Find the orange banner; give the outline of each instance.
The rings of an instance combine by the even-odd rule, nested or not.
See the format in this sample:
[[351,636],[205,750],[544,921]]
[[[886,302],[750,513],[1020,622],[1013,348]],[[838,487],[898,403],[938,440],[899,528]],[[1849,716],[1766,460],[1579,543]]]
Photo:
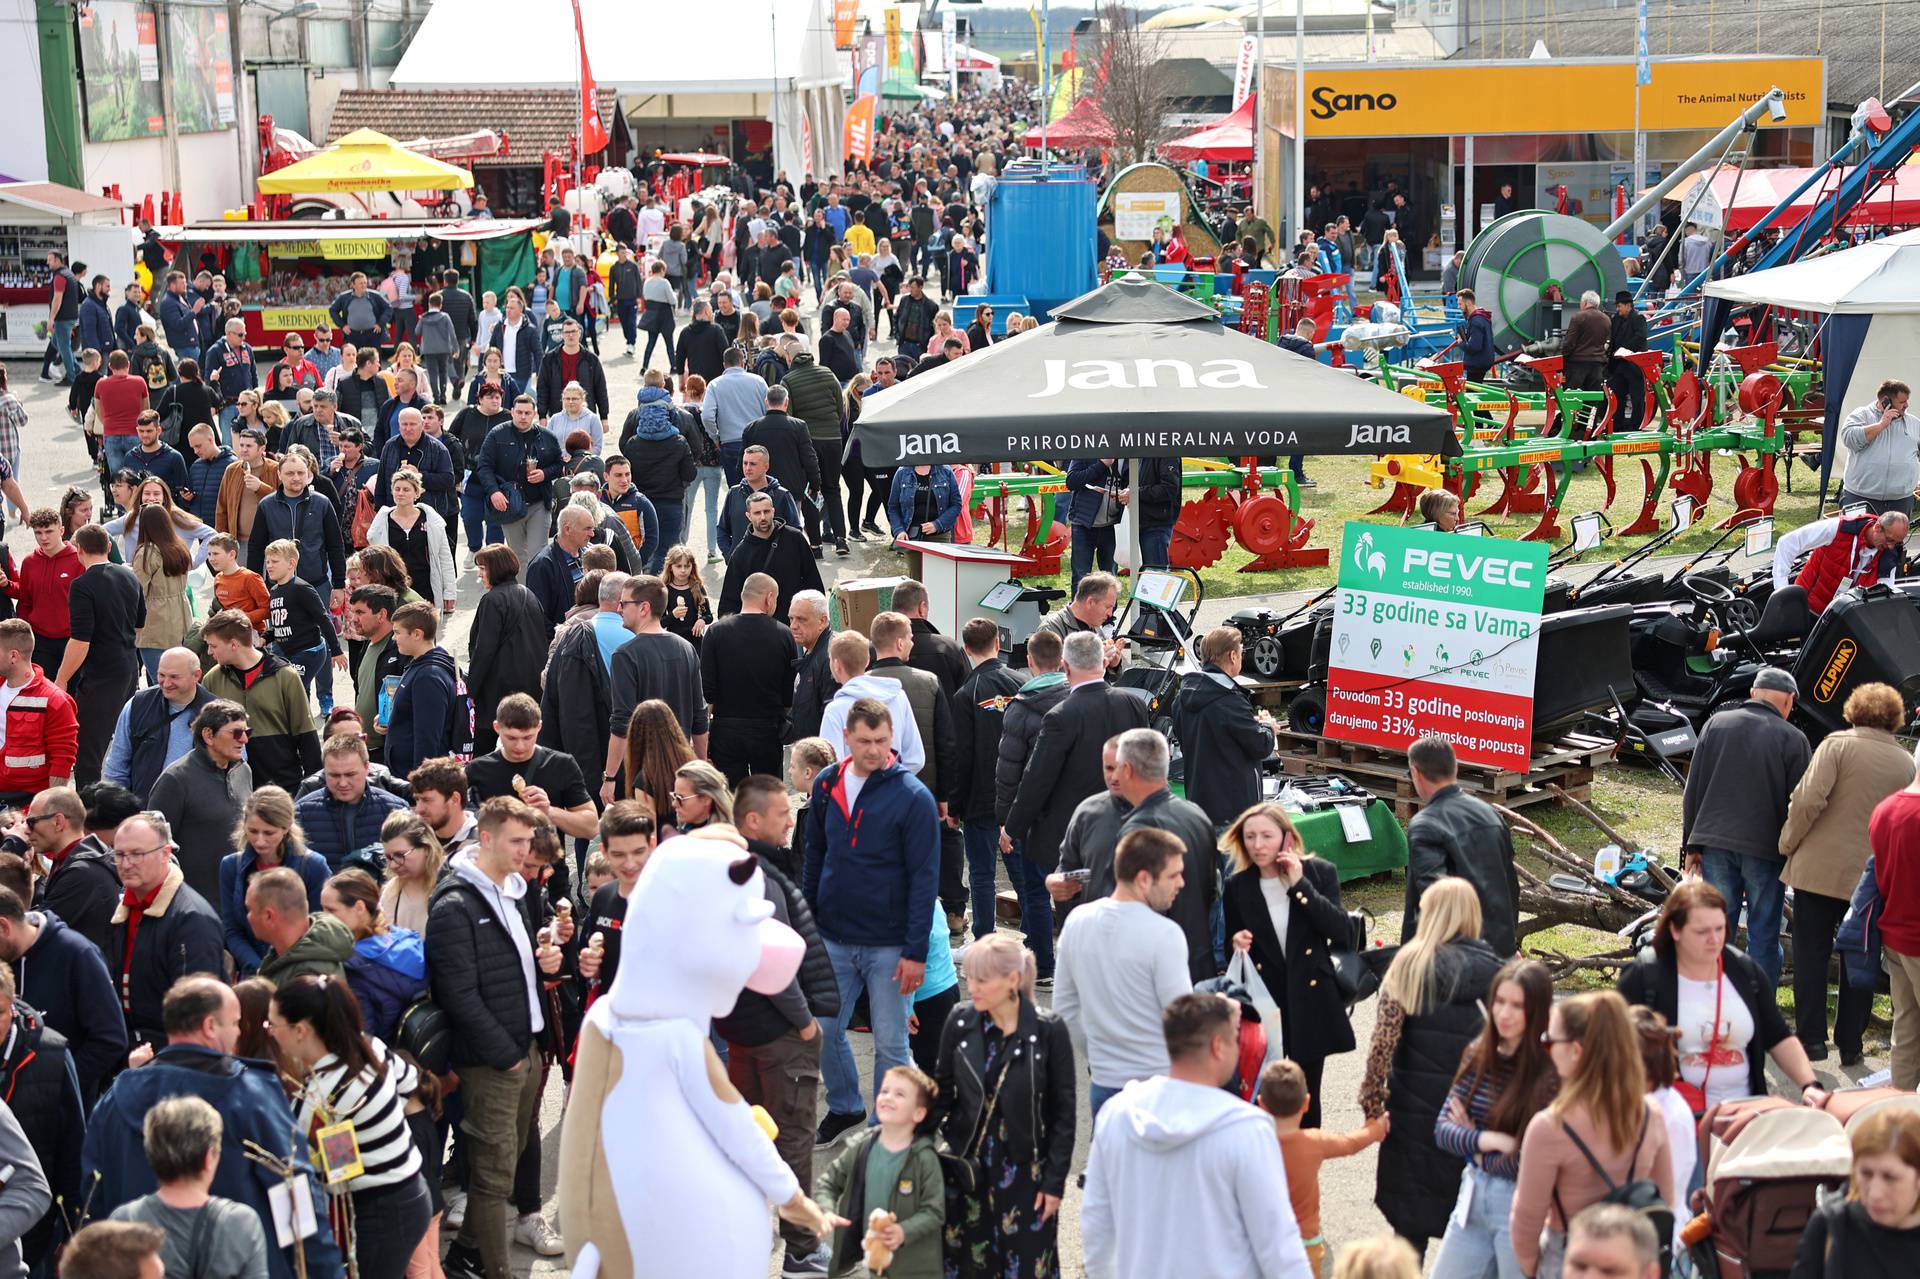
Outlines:
[[836,48],[843,50],[853,48],[855,29],[857,24],[858,0],[834,0],[833,11],[833,23]]
[[857,99],[849,108],[845,120],[843,136],[843,150],[847,164],[867,162],[871,158],[873,142],[874,118],[878,100],[877,95],[867,94]]

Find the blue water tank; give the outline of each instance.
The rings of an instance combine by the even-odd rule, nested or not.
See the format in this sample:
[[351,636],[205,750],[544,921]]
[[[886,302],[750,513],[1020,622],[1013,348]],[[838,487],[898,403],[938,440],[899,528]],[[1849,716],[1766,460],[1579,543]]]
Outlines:
[[1044,172],[1037,161],[1021,160],[1009,165],[1000,176],[989,203],[985,292],[998,295],[1021,295],[1029,299],[1034,315],[1044,322],[1052,307],[1089,291],[1098,284],[1096,191],[1084,166],[1052,164]]

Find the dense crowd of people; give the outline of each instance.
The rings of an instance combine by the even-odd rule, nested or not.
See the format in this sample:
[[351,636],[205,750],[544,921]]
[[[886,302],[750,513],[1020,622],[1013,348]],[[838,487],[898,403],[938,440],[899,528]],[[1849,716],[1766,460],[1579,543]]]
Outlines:
[[[444,271],[409,315],[362,276],[270,368],[223,315],[216,283],[165,270],[155,312],[99,274],[82,309],[68,408],[98,461],[101,485],[35,508],[12,486],[35,546],[0,563],[0,797],[16,806],[0,864],[0,1275],[505,1279],[516,1248],[563,1252],[541,1205],[548,1079],[569,1080],[583,1014],[617,976],[627,903],[661,839],[719,829],[746,846],[806,956],[785,992],[747,994],[710,1028],[734,1088],[773,1117],[781,1160],[841,1219],[887,1209],[888,1275],[1042,1279],[1061,1273],[1060,1207],[1080,1183],[1079,1248],[1096,1279],[1178,1275],[1379,1277],[1436,1274],[1641,1279],[1662,1275],[1701,1178],[1694,1129],[1709,1106],[1766,1090],[1769,1058],[1813,1107],[1825,1104],[1826,966],[1864,870],[1893,979],[1896,1087],[1920,1086],[1920,796],[1892,688],[1855,691],[1846,731],[1811,752],[1786,719],[1798,690],[1778,671],[1705,732],[1687,790],[1685,842],[1701,869],[1665,899],[1648,950],[1609,990],[1558,999],[1546,967],[1519,955],[1521,890],[1504,821],[1462,787],[1444,739],[1415,743],[1404,935],[1382,977],[1355,1132],[1322,1130],[1327,1059],[1358,1051],[1354,939],[1339,877],[1261,784],[1276,725],[1239,693],[1241,633],[1207,631],[1174,713],[1186,785],[1174,793],[1170,742],[1117,677],[1115,526],[1129,505],[1162,555],[1179,505],[1179,459],[1076,459],[1066,470],[1072,590],[1012,661],[991,618],[939,632],[925,585],[905,579],[864,629],[835,628],[821,561],[857,539],[968,539],[968,468],[865,466],[849,434],[869,398],[1025,329],[1020,315],[956,326],[949,304],[977,279],[994,176],[1013,149],[1015,99],[988,97],[887,120],[857,173],[770,188],[679,222],[650,188],[589,229],[557,216],[532,281],[476,299]],[[1920,1119],[1894,1112],[1854,1133],[1854,1195],[1813,1214],[1795,1277],[1908,1275],[1920,1231]],[[1378,1205],[1398,1239],[1328,1239],[1319,1167],[1379,1145]],[[825,1236],[782,1219],[783,1276],[862,1273],[860,1227]],[[1843,966],[1835,1038],[1848,1065],[1859,1057],[1873,978]],[[618,428],[600,346],[615,319],[642,374]],[[1794,1028],[1779,1010],[1783,883],[1795,889]],[[463,656],[448,641],[467,573],[480,590]],[[1084,1163],[1075,1155],[1082,1102],[1094,1122]],[[1001,929],[1003,874],[1020,928]]]

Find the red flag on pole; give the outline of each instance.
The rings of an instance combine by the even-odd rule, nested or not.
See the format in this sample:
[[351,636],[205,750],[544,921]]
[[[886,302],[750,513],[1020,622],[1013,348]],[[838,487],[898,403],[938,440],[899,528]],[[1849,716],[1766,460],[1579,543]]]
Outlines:
[[584,39],[584,32],[579,0],[572,0],[580,57],[580,138],[582,155],[591,155],[604,149],[609,144],[609,135],[597,109],[597,90],[590,66]]

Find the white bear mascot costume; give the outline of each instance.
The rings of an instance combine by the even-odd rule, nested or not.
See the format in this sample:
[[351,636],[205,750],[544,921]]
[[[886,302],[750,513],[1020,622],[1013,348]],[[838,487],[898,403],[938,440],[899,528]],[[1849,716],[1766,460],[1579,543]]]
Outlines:
[[756,860],[725,830],[669,839],[652,854],[628,902],[622,934],[622,959],[611,987],[590,1009],[580,1034],[574,1082],[561,1133],[560,1219],[575,1278],[765,1279],[773,1245],[767,1206],[825,1236],[832,1227],[790,1171],[741,1095],[731,1085],[708,1039],[709,1020],[730,1013],[743,987],[766,995],[783,991],[796,973],[805,948],[800,936],[774,918]]

